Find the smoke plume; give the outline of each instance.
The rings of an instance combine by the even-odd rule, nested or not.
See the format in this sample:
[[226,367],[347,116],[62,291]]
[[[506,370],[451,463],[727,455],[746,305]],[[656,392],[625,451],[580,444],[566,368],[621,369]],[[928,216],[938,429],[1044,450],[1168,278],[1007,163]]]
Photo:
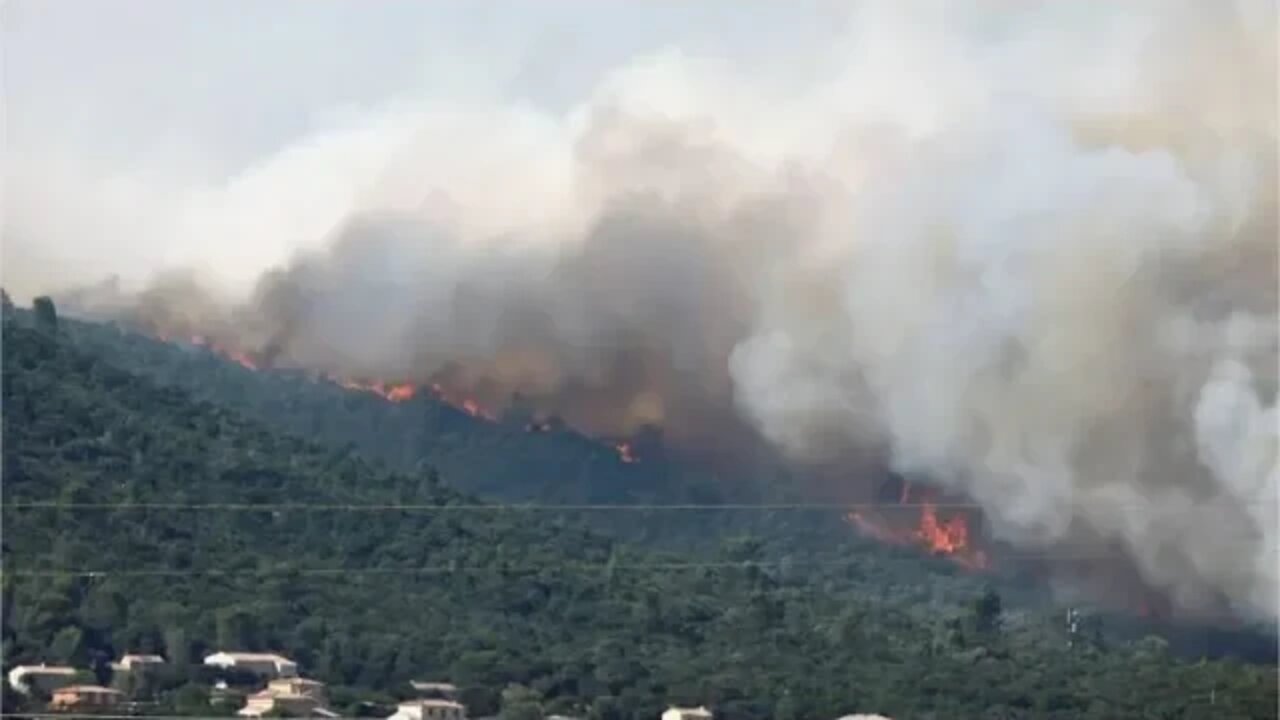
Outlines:
[[[289,232],[307,245],[237,295],[198,271],[166,275],[141,293],[108,285],[83,290],[66,301],[169,333],[203,334],[277,364],[397,380],[442,381],[500,406],[514,392],[592,432],[621,435],[655,423],[676,443],[726,446],[760,435],[798,461],[827,464],[870,451],[885,453],[894,467],[981,503],[995,536],[1023,548],[1063,553],[1122,552],[1147,584],[1188,610],[1228,604],[1238,613],[1274,621],[1278,605],[1277,467],[1276,16],[1273,2],[1090,5],[1004,3],[862,3],[851,13],[849,37],[823,54],[815,81],[783,87],[737,73],[721,60],[668,52],[622,68],[564,117],[511,108],[397,104],[288,148],[224,190],[185,198],[174,221],[168,188],[147,202],[168,231]],[[20,204],[5,230],[37,238],[50,226],[32,203]]]

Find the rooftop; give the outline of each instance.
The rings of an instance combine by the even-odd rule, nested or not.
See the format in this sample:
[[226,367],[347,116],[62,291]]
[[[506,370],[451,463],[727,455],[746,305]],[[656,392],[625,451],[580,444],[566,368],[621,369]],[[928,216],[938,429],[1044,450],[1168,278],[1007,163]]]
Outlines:
[[62,675],[75,674],[77,669],[67,666],[53,666],[41,664],[39,665],[23,665],[15,666],[11,672],[16,672],[21,671],[22,675],[37,672],[41,673]]
[[233,660],[275,662],[287,662],[292,663],[293,661],[281,655],[274,653],[248,652],[220,651],[205,657],[206,662],[212,658],[219,657],[225,657]]

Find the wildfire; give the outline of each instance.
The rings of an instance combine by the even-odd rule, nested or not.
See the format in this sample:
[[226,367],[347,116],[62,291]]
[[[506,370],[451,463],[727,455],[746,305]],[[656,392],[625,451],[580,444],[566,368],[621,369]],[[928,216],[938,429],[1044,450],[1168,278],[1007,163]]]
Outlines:
[[495,416],[488,412],[472,399],[468,398],[462,401],[459,407],[473,417],[479,418],[491,421],[496,420]]
[[438,400],[463,411],[473,417],[493,422],[497,420],[497,416],[486,410],[475,400],[471,398],[456,399],[449,394],[441,384],[433,382],[430,386],[431,392]]
[[626,442],[615,443],[615,448],[618,452],[619,458],[623,463],[629,464],[638,462],[639,460],[630,444]]
[[956,515],[945,521],[938,520],[936,507],[926,502],[922,507],[920,524],[916,532],[916,537],[932,552],[947,555],[961,565],[975,569],[987,568],[987,559],[985,553],[972,547],[969,540],[969,531],[967,519],[964,515]]
[[[396,403],[406,402],[417,395],[419,387],[411,383],[386,383],[382,381],[365,382],[352,380],[338,379],[334,381],[348,389],[373,393],[391,402]],[[472,399],[468,398],[457,401],[450,399],[439,384],[432,384],[430,388],[433,395],[440,401],[455,407],[474,417],[494,422],[497,418]]]
[[[412,383],[391,383],[379,380],[366,381],[327,375],[321,376],[349,390],[371,393],[393,403],[402,403],[417,397],[420,387]],[[498,421],[496,415],[485,408],[472,398],[453,398],[440,383],[432,383],[428,388],[435,398],[476,418],[492,422]],[[253,357],[242,351],[223,346],[201,335],[190,337],[190,342],[250,370],[257,371],[263,369]],[[629,442],[615,442],[613,446],[622,462],[628,464],[638,463],[639,459]],[[545,420],[535,420],[525,426],[525,432],[544,433],[554,429],[553,422]],[[154,336],[167,343],[171,340],[163,332],[155,332]]]
[[350,380],[336,380],[338,384],[347,389],[374,393],[389,401],[397,403],[408,401],[416,395],[417,387],[410,383],[385,383],[381,381],[365,382]]
[[[917,504],[920,510],[916,525],[908,527],[896,527],[856,511],[849,514],[848,519],[866,535],[879,541],[891,544],[916,546],[935,554],[942,555],[969,569],[979,570],[988,568],[988,558],[982,550],[974,548],[971,542],[968,518],[963,514],[957,514],[945,519],[940,518],[938,508],[928,497],[921,494],[921,498]],[[899,498],[900,506],[909,506],[911,498],[911,486],[905,482]]]
[[408,384],[401,384],[390,387],[386,394],[387,399],[393,402],[403,402],[413,398],[416,393],[416,388]]
[[[349,390],[373,393],[392,403],[401,403],[413,399],[418,393],[419,387],[412,383],[391,383],[379,380],[366,381],[328,376],[328,379]],[[192,344],[206,348],[211,352],[234,362],[250,370],[262,370],[261,366],[247,353],[221,345],[201,335],[197,335],[190,338]],[[439,384],[431,384],[431,390],[438,399],[459,409],[474,417],[494,422],[497,418],[472,398],[457,400],[450,399]],[[157,335],[161,339],[167,341],[164,335]]]
[[216,354],[224,357],[250,370],[259,370],[260,368],[256,362],[247,354],[241,351],[221,346],[200,335],[194,335],[190,340],[192,344],[206,348]]

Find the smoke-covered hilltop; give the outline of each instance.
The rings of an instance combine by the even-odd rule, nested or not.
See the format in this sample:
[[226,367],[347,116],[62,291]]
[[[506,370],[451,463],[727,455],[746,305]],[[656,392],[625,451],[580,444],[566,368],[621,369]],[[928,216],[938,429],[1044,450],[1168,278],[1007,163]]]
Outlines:
[[[330,232],[324,242],[263,273],[247,296],[227,293],[195,267],[144,290],[80,294],[81,311],[108,309],[165,333],[206,335],[274,363],[396,379],[440,380],[500,404],[514,390],[593,433],[616,434],[657,422],[674,442],[723,444],[759,434],[799,461],[830,464],[871,450],[981,503],[998,538],[1048,553],[1122,549],[1147,582],[1187,609],[1228,602],[1241,613],[1274,620],[1277,608],[1277,292],[1275,7],[1267,2],[1186,2],[1091,8],[981,4],[859,4],[846,43],[818,50],[826,69],[810,85],[782,90],[709,59],[669,53],[612,74],[565,119],[508,106],[443,110],[400,106],[370,112],[356,128],[318,134],[276,155],[229,191],[227,231],[274,229],[272,203]],[[298,177],[341,172],[350,187],[342,202],[328,204]],[[53,222],[20,208],[5,230],[34,238]],[[216,202],[203,202],[195,215],[170,223],[171,206],[153,208],[174,229],[219,216]],[[234,204],[249,187],[256,202]]]

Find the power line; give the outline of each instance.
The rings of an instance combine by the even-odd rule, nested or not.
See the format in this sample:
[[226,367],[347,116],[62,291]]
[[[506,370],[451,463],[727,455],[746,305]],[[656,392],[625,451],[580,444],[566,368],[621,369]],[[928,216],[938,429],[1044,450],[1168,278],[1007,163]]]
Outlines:
[[[786,569],[800,567],[837,567],[858,565],[865,559],[861,557],[818,560],[659,562],[634,563],[620,562],[576,563],[521,563],[497,561],[488,565],[460,565],[454,564],[408,567],[241,568],[127,569],[52,569],[5,569],[1,574],[14,577],[45,578],[170,577],[263,577],[275,575],[336,576],[361,575],[414,575],[482,573],[539,570],[566,570],[578,572],[642,571],[684,571],[706,569]],[[1107,553],[1050,553],[1028,554],[1015,554],[1016,559],[1097,559],[1115,556]],[[949,555],[935,554],[936,559],[950,559]]]
[[560,504],[412,503],[369,504],[365,503],[201,503],[167,502],[71,503],[38,501],[0,503],[0,509],[111,510],[180,510],[203,511],[362,511],[373,512],[398,511],[461,512],[601,512],[618,511],[637,512],[662,511],[807,511],[922,509],[983,509],[982,504],[970,502],[909,503],[856,502],[850,503],[788,503],[722,504],[700,503],[672,504]]
[[521,570],[567,570],[589,572],[604,572],[612,570],[678,571],[702,569],[737,569],[779,567],[788,564],[795,566],[838,566],[855,564],[853,560],[843,559],[826,561],[764,562],[724,561],[648,563],[549,563],[541,565],[498,562],[492,565],[474,566],[443,565],[433,566],[382,568],[358,567],[318,568],[194,569],[86,570],[5,570],[3,574],[18,577],[173,577],[208,576],[218,577],[288,575],[334,576],[343,575],[388,575],[455,574]]

